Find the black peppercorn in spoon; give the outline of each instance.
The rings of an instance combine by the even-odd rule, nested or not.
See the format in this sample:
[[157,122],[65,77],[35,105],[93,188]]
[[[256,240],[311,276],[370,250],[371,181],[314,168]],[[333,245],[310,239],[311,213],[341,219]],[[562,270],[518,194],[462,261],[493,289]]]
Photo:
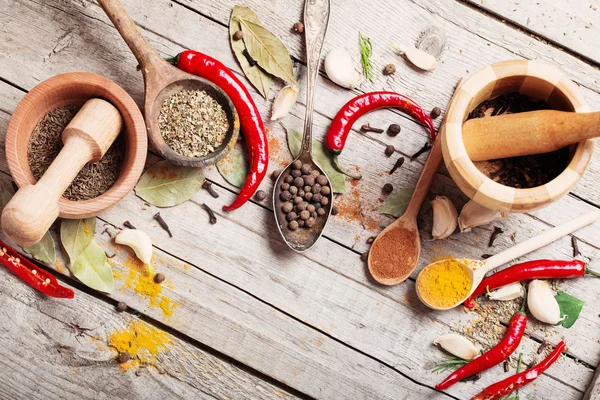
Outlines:
[[330,10],[330,0],[306,0],[304,11],[304,29],[306,48],[307,75],[308,79],[307,88],[307,97],[304,130],[300,155],[282,171],[275,184],[274,191],[274,211],[279,230],[285,242],[295,251],[302,252],[311,248],[321,236],[330,215],[333,198],[331,189],[323,195],[327,200],[322,202],[325,213],[316,218],[312,227],[299,227],[286,220],[287,213],[281,208],[285,200],[282,200],[282,185],[294,169],[294,162],[298,165],[308,165],[310,169],[318,171],[321,176],[327,177],[326,173],[315,161],[312,156],[312,128],[314,101],[314,96],[322,49],[329,20]]

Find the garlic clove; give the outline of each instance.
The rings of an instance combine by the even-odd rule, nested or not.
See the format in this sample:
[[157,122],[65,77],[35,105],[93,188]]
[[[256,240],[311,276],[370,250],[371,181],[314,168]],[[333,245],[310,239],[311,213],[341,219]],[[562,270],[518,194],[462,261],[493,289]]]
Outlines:
[[546,280],[532,280],[529,284],[527,298],[527,305],[532,315],[537,319],[542,322],[554,325],[558,324],[562,319],[560,315],[560,307],[554,296],[554,293]]
[[122,229],[115,237],[115,243],[128,246],[128,247],[132,248],[138,258],[151,269],[151,262],[153,250],[151,240],[145,232],[135,229]]
[[460,232],[469,232],[472,228],[488,224],[497,220],[507,218],[507,213],[489,209],[472,200],[470,200],[463,208],[459,217],[458,218],[458,223],[460,228]]
[[457,220],[457,210],[453,203],[445,196],[436,196],[434,200],[431,203],[433,210],[433,224],[432,235],[433,239],[444,239],[451,235],[456,229],[458,223]]
[[479,354],[479,350],[471,341],[460,335],[456,334],[445,334],[435,339],[433,343],[439,345],[447,352],[460,358],[466,360],[471,360]]
[[506,285],[488,294],[488,298],[491,300],[495,300],[506,301],[515,299],[519,298],[522,294],[522,285],[518,282]]
[[276,120],[281,118],[288,114],[296,103],[298,96],[299,92],[299,88],[294,85],[287,85],[280,90],[276,96],[273,103],[272,107],[272,111],[271,120]]
[[328,77],[335,83],[345,88],[351,89],[357,86],[362,80],[362,75],[355,70],[354,63],[351,56],[344,47],[339,47],[330,51],[325,58],[324,65],[325,71]]
[[437,60],[435,57],[428,53],[413,47],[412,46],[396,45],[394,49],[405,56],[412,64],[419,68],[423,70],[429,71],[434,70],[437,64]]

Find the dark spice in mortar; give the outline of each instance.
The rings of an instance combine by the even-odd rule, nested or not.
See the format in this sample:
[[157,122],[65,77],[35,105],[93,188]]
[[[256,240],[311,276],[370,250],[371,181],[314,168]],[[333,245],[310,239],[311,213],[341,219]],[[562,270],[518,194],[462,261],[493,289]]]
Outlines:
[[[63,146],[62,139],[62,132],[81,107],[73,106],[63,106],[50,111],[38,122],[33,131],[28,148],[28,163],[34,177],[39,180],[59,153]],[[125,151],[124,139],[120,134],[99,162],[86,164],[62,196],[73,201],[81,200],[88,200],[99,196],[109,190],[117,180]]]
[[[546,184],[562,173],[568,164],[570,156],[569,147],[549,153],[508,158],[504,159],[479,162],[474,163],[486,176],[503,185],[518,188],[530,188]],[[470,113],[468,119],[494,116],[509,113],[516,113],[541,110],[551,108],[546,102],[532,99],[527,96],[517,93],[510,93],[483,102]]]

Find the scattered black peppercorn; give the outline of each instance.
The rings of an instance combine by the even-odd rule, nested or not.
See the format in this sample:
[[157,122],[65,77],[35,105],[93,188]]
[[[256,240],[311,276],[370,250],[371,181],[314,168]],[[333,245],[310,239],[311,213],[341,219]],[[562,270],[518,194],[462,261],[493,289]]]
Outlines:
[[304,179],[303,181],[302,177],[296,177],[293,182],[293,185],[299,188],[299,189],[304,187]]
[[295,170],[299,170],[302,166],[302,162],[299,160],[295,160],[292,164],[292,168]]
[[298,221],[294,221],[296,220],[292,221],[288,224],[288,228],[293,231],[297,230],[299,226],[299,225]]
[[118,302],[116,306],[116,310],[119,312],[123,312],[127,310],[127,304],[124,302]]
[[325,186],[321,188],[320,194],[324,195],[325,196],[329,195],[331,192],[331,190],[329,186]]
[[304,27],[303,23],[299,22],[296,22],[293,26],[293,31],[297,33],[303,33],[304,31]]
[[280,199],[285,202],[286,202],[292,199],[292,194],[288,191],[282,191],[280,195]]
[[289,190],[291,186],[290,185],[289,183],[285,182],[280,185],[281,190],[284,191]]
[[391,145],[387,145],[385,149],[385,155],[389,157],[390,156],[395,153],[395,147]]
[[287,189],[292,195],[296,195],[298,193],[299,189],[295,186],[291,186]]
[[392,193],[393,189],[393,185],[389,183],[387,183],[383,186],[382,191],[384,194],[388,194]]
[[292,178],[296,178],[301,177],[302,174],[300,170],[293,170],[291,173]]
[[233,34],[233,40],[238,41],[242,39],[243,37],[243,33],[240,29]]
[[158,284],[159,284],[165,281],[166,278],[164,274],[162,273],[156,273],[154,277],[154,282]]
[[387,134],[393,137],[398,135],[399,134],[401,130],[401,126],[397,124],[392,124],[388,127]]
[[391,75],[395,73],[396,72],[396,68],[394,64],[388,64],[384,67],[383,71],[383,75]]
[[290,175],[289,175],[284,178],[284,183],[291,184],[293,181],[294,177]]
[[273,179],[277,179],[281,173],[281,171],[279,170],[274,170],[271,175],[271,176]]
[[312,168],[310,164],[303,164],[301,168],[301,172],[306,175],[307,175],[311,172]]
[[262,190],[258,190],[255,195],[255,199],[258,201],[263,201],[266,197],[266,193]]
[[333,215],[337,215],[339,212],[339,211],[338,207],[333,206],[331,210],[331,214]]
[[131,358],[129,353],[128,352],[124,352],[119,355],[118,360],[117,360],[119,364],[123,364],[128,362]]
[[298,216],[296,212],[292,211],[286,215],[286,219],[291,222],[292,221],[296,220]]
[[313,175],[307,175],[307,176],[302,178],[304,179],[306,185],[311,186],[313,186],[314,185],[316,181],[316,177]]
[[439,107],[435,107],[431,110],[430,115],[432,119],[434,119],[438,118],[441,114],[441,109]]
[[282,211],[287,214],[288,213],[293,210],[293,204],[289,202],[287,202],[282,205]]
[[319,175],[316,179],[317,183],[322,186],[324,186],[328,184],[328,181],[326,176],[324,175]]

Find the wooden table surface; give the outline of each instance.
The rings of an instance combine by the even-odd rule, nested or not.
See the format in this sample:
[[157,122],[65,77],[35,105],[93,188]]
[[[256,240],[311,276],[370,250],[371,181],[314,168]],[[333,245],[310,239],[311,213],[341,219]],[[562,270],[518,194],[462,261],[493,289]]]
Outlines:
[[[424,399],[469,398],[487,385],[507,376],[500,365],[474,383],[459,383],[443,394],[433,389],[442,377],[430,372],[442,353],[431,344],[438,335],[469,325],[476,316],[459,308],[448,312],[432,312],[420,304],[414,291],[414,277],[395,287],[380,287],[371,280],[359,255],[368,249],[367,239],[393,220],[377,213],[382,186],[390,181],[396,189],[415,186],[425,158],[407,163],[391,177],[387,172],[399,155],[410,156],[426,142],[428,132],[401,113],[383,109],[357,122],[340,161],[361,171],[363,179],[355,185],[347,181],[347,193],[336,200],[341,209],[315,248],[303,255],[291,252],[278,236],[269,202],[251,202],[233,213],[220,212],[221,205],[231,202],[237,191],[211,167],[205,172],[222,196],[215,200],[202,190],[186,204],[160,211],[175,235],[171,239],[151,216],[157,211],[132,194],[98,218],[96,240],[109,252],[114,251],[115,292],[109,296],[85,288],[58,263],[58,279],[76,292],[75,300],[53,300],[40,296],[0,267],[0,399],[130,399],[203,398],[260,399],[301,398],[336,399]],[[439,105],[444,112],[457,80],[495,62],[519,58],[535,59],[558,66],[578,83],[593,110],[600,104],[600,51],[596,41],[600,33],[600,0],[498,2],[478,0],[332,0],[332,13],[324,52],[343,44],[357,56],[357,31],[373,38],[375,71],[390,63],[397,64],[397,73],[389,78],[377,73],[375,82],[351,91],[334,86],[322,73],[318,80],[314,134],[320,139],[340,106],[356,94],[373,90],[393,90],[408,95],[428,109]],[[69,71],[90,71],[109,77],[122,86],[142,105],[143,83],[134,58],[99,6],[91,0],[0,0],[0,131],[5,131],[12,111],[28,90],[47,78]],[[521,390],[521,399],[581,399],[600,361],[600,283],[590,278],[561,283],[564,290],[586,301],[579,321],[570,330],[560,327],[543,330],[531,322],[519,351],[530,355],[545,340],[553,344],[565,337],[569,353],[533,384]],[[188,47],[218,58],[242,77],[229,46],[226,27],[234,2],[225,0],[122,0],[126,9],[161,56],[171,56]],[[431,210],[425,210],[420,220],[423,249],[420,267],[441,253],[478,259],[484,253],[494,253],[521,241],[599,206],[600,158],[598,150],[585,176],[569,196],[535,213],[514,215],[493,225],[505,229],[493,249],[486,246],[494,226],[477,228],[440,242],[431,241]],[[177,305],[170,317],[127,285],[129,252],[115,248],[109,236],[102,233],[107,225],[121,226],[126,219],[150,234],[155,245],[155,268],[168,276],[162,292]],[[112,332],[124,328],[135,320],[165,332],[169,344],[152,367],[122,372],[106,339]],[[303,86],[305,78],[302,36],[292,33],[290,27],[302,17],[302,0],[245,0],[264,23],[284,41],[296,61]],[[427,29],[438,29],[448,40],[434,73],[419,73],[391,51],[392,43],[414,43]],[[598,224],[575,233],[584,260],[600,270],[600,228]],[[268,121],[272,171],[291,160],[281,125]],[[430,193],[450,196],[459,208],[467,201],[442,167]],[[527,257],[570,258],[572,254],[570,236]],[[380,127],[399,122],[403,132],[396,137],[358,133],[357,128],[364,122]],[[301,130],[304,113],[304,89],[297,106],[283,121],[289,126]],[[277,86],[265,101],[253,90],[253,95],[266,121]],[[217,210],[218,224],[210,225],[201,204],[205,202]],[[0,157],[1,181],[11,180],[4,155]],[[125,313],[115,312],[116,301],[125,301],[131,308]],[[387,159],[382,150],[392,143],[399,153]],[[474,334],[477,343],[486,347],[495,343]],[[272,182],[266,178],[261,188],[271,194]],[[150,153],[148,165],[159,159]]]

